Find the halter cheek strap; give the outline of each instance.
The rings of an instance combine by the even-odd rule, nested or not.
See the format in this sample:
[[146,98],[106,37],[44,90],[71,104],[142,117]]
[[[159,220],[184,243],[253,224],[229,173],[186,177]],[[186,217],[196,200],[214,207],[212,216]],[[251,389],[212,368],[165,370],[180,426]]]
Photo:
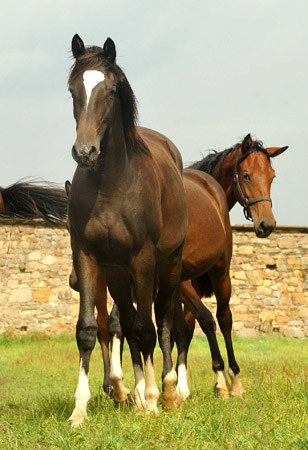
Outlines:
[[[263,201],[269,201],[272,207],[272,202],[271,198],[266,196],[262,196],[250,199],[247,198],[244,194],[240,185],[239,180],[237,169],[239,163],[238,162],[239,150],[237,150],[236,157],[236,161],[234,173],[234,189],[236,187],[241,200],[241,202],[240,202],[243,207],[243,211],[244,215],[247,220],[253,221],[253,220],[248,210],[249,206],[258,202]],[[242,158],[240,162],[241,162],[252,152],[250,152],[243,158]]]

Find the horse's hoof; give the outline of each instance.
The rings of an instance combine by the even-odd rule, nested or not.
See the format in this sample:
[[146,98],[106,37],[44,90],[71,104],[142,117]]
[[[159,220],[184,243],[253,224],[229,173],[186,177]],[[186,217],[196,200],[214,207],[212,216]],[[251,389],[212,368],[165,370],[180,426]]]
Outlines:
[[69,421],[72,429],[83,427],[82,426],[84,421],[84,417],[80,415],[80,416],[75,415],[77,416],[72,416],[68,419],[68,423]]
[[216,398],[229,398],[230,394],[228,390],[223,388],[218,387],[217,382],[214,387],[214,394]]
[[165,399],[163,395],[162,403],[162,407],[166,412],[173,411],[177,409],[181,410],[183,401],[182,400],[177,394],[176,392],[175,394],[166,398]]
[[106,393],[109,398],[113,399],[114,397],[114,388],[113,386],[108,384],[109,385],[103,385],[103,389],[105,393]]
[[113,399],[116,406],[125,407],[123,408],[130,406],[135,403],[134,400],[133,396],[130,391],[130,390],[125,388],[125,392],[122,392],[120,396],[113,395]]
[[230,391],[230,395],[234,397],[238,397],[242,398],[244,395],[246,391],[242,388],[243,389],[233,389]]

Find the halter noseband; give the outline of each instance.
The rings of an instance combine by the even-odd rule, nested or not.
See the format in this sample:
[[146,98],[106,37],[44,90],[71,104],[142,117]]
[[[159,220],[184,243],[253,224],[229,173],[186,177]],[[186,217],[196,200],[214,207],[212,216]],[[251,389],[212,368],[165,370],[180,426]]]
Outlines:
[[236,187],[242,203],[241,204],[243,207],[243,211],[244,215],[247,220],[253,221],[253,220],[248,210],[249,206],[258,202],[263,201],[269,201],[272,207],[272,202],[271,198],[266,196],[262,196],[250,199],[247,198],[244,194],[242,190],[239,182],[239,178],[237,170],[239,164],[245,159],[254,151],[262,151],[267,157],[269,156],[266,151],[265,149],[259,149],[254,149],[243,156],[239,162],[239,149],[237,149],[236,156],[236,161],[234,173],[234,189]]

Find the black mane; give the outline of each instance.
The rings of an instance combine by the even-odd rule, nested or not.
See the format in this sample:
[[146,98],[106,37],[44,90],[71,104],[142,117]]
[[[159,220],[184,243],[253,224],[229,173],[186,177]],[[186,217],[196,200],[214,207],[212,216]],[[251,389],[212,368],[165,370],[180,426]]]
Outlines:
[[119,95],[122,111],[123,128],[126,142],[128,149],[137,152],[141,151],[148,154],[149,150],[144,142],[137,132],[136,127],[138,123],[138,115],[137,100],[133,91],[122,69],[114,63],[110,63],[110,61],[103,56],[104,50],[100,47],[92,46],[86,48],[84,53],[76,59],[74,64],[71,69],[68,82],[69,83],[75,79],[80,74],[88,70],[92,70],[103,69],[113,73],[116,77],[118,81]]
[[[243,141],[238,143],[231,147],[220,152],[213,150],[209,150],[214,153],[211,153],[202,159],[188,166],[189,168],[194,169],[200,170],[209,174],[213,174],[212,173],[215,167],[219,164],[218,179],[220,178],[221,170],[224,160],[231,152],[237,149],[241,148]],[[255,140],[250,151],[240,157],[238,163],[240,163],[250,154],[255,151],[260,151],[265,154],[270,161],[270,157],[264,148],[261,140]]]

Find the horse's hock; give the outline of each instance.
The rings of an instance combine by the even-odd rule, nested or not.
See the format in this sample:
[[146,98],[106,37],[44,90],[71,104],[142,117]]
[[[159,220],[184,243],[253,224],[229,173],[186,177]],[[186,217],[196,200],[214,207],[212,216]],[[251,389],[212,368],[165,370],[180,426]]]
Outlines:
[[[257,336],[261,334],[276,334],[300,338],[308,337],[308,292],[307,288],[308,270],[308,227],[280,227],[267,239],[256,238],[252,226],[233,226],[234,247],[231,267],[232,287],[231,305],[233,316],[233,332],[243,336]],[[68,287],[68,279],[71,269],[71,254],[69,236],[66,228],[54,228],[39,220],[25,222],[0,219],[0,263],[1,267],[0,280],[0,333],[7,331],[32,331],[67,332],[74,330],[78,313],[79,295]],[[204,301],[214,314],[216,310],[216,299],[212,298]]]

